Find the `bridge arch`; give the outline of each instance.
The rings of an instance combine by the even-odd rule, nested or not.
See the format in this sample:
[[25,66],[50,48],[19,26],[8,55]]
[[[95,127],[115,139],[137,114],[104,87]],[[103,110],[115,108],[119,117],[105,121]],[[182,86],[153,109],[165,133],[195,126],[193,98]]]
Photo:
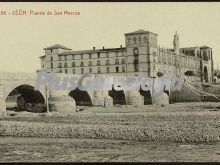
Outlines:
[[124,91],[123,90],[119,91],[114,90],[114,88],[111,89],[113,90],[108,91],[109,96],[112,97],[113,101],[113,105],[118,104],[122,105],[126,105],[126,95]]
[[[11,89],[8,89],[8,91],[10,91],[7,95],[5,99],[6,106],[10,107],[10,103],[13,103],[16,107],[17,110],[21,111],[25,110],[26,111],[32,111],[41,112],[45,111],[45,100],[43,96],[40,91],[38,91],[34,90],[34,86],[33,86],[26,84],[21,84],[23,85],[19,85]],[[36,105],[40,105],[38,104],[42,105],[40,107],[36,107]]]
[[150,90],[147,91],[143,90],[142,89],[141,87],[139,91],[140,95],[144,96],[144,105],[152,104],[152,95]]
[[91,94],[87,91],[82,91],[78,88],[77,88],[74,90],[70,91],[68,95],[72,97],[75,101],[76,102],[76,106],[92,106],[92,98]]

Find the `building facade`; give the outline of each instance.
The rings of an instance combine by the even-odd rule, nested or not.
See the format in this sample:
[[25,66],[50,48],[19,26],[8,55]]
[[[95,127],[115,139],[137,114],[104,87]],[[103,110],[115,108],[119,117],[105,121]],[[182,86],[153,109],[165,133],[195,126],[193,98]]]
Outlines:
[[157,38],[157,34],[147,31],[141,29],[134,32],[125,34],[125,47],[111,48],[96,49],[94,46],[91,50],[74,51],[71,49],[58,44],[45,48],[44,49],[46,54],[40,57],[41,63],[41,71],[53,71],[58,73],[77,74],[82,74],[86,72],[90,72],[94,74],[106,74],[123,76],[130,75],[145,75],[149,77],[156,77],[158,72],[162,72],[166,76],[178,76],[187,78],[186,73],[190,71],[194,80],[209,82],[213,81],[213,61],[212,48],[208,47],[208,46],[180,48],[179,45],[179,36],[177,33],[174,35],[173,48],[168,49],[158,46]]

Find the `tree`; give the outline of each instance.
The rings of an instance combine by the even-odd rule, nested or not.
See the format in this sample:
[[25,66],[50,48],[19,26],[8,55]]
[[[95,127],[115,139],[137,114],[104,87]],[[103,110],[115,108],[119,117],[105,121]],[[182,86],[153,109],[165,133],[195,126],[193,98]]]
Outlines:
[[157,72],[157,76],[160,77],[164,76],[163,75],[163,73],[161,72]]
[[184,74],[187,76],[191,76],[195,75],[193,71],[188,70],[188,72],[187,70]]

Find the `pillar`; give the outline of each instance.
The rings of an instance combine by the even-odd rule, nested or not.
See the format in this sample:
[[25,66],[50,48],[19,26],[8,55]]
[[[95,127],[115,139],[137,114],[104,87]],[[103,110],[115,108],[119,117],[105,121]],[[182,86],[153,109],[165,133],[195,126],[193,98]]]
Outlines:
[[113,107],[113,99],[108,95],[108,91],[94,91],[94,96],[93,105],[96,106],[109,107]]
[[2,86],[0,81],[0,117],[5,117],[6,115],[6,106],[4,97],[3,92],[3,84]]
[[128,91],[127,94],[126,99],[127,97],[126,102],[127,100],[127,105],[138,105],[136,106],[140,105],[144,105],[144,97],[141,95],[140,94],[138,90],[131,90],[133,91]]
[[157,96],[153,95],[152,98],[152,104],[155,105],[168,105],[169,103],[169,95],[168,97],[167,93],[163,92],[161,95]]
[[48,101],[49,105],[49,109],[52,113],[52,111],[64,113],[71,113],[76,112],[76,105],[75,101],[72,97],[67,94],[67,92],[58,91],[54,92],[55,91],[51,92],[50,91],[50,95]]
[[105,99],[104,98],[103,91],[94,91],[94,95],[93,104],[95,106],[104,106],[104,101]]
[[113,107],[113,98],[108,95],[108,92],[110,91],[105,90],[104,92],[103,90],[104,100],[104,107]]

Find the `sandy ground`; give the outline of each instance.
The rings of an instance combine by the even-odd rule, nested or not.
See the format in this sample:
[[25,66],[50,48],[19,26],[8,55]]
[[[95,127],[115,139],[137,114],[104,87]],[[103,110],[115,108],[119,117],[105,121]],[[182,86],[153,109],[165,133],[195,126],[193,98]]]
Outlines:
[[110,140],[92,139],[48,138],[29,138],[0,137],[0,162],[177,162],[175,161],[182,162],[205,162],[220,162],[220,143],[189,143],[159,142],[137,142],[126,140]]
[[48,114],[42,113],[19,112],[7,111],[7,117],[0,119],[0,135],[5,136],[11,136],[58,137],[86,138],[103,139],[127,140],[144,141],[182,141],[180,142],[188,141],[192,142],[205,141],[220,141],[220,103],[209,103],[184,103],[172,104],[165,106],[157,106],[149,105],[137,107],[133,106],[116,106],[113,108],[91,107],[79,107],[85,110],[78,112],[74,112],[70,114],[60,113],[52,113]]

